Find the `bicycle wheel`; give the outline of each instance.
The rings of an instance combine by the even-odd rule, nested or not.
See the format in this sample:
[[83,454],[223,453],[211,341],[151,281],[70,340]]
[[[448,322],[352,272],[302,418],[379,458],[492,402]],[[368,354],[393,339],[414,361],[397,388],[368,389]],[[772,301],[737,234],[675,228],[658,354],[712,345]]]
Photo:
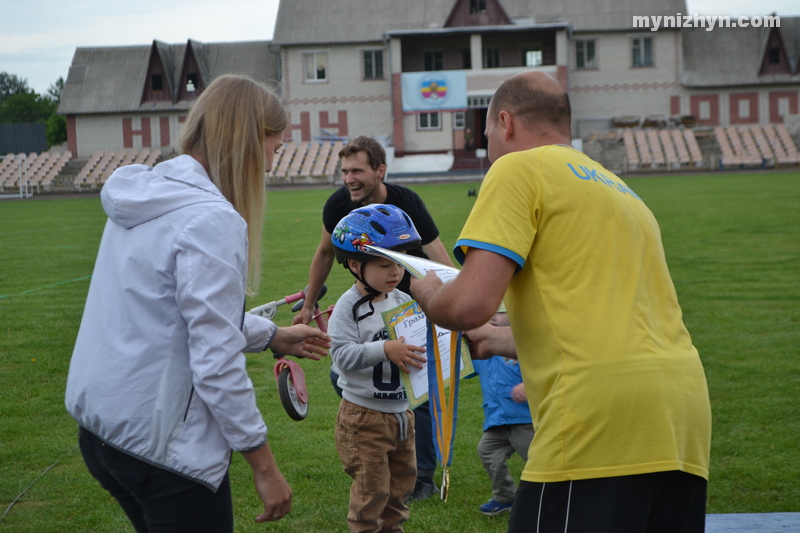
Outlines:
[[288,415],[295,421],[300,421],[306,418],[308,413],[308,404],[301,402],[298,396],[291,377],[291,373],[289,367],[284,367],[280,372],[278,379],[278,386],[280,399],[283,406]]

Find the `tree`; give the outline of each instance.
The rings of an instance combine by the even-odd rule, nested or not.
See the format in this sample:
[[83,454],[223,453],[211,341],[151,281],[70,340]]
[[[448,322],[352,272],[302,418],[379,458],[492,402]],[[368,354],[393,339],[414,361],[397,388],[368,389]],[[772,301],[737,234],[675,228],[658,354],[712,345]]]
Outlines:
[[47,120],[46,133],[48,148],[62,143],[67,140],[66,123],[66,117],[63,115],[52,114]]
[[32,91],[28,85],[27,80],[6,72],[0,72],[0,105],[8,98],[17,94],[30,93]]
[[60,103],[60,98],[64,87],[65,81],[63,77],[59,77],[53,84],[51,84],[47,91],[47,96],[53,100],[57,103]]
[[27,92],[12,95],[5,99],[0,106],[0,124],[23,123],[42,123],[47,122],[48,118],[55,113],[57,105],[54,101],[47,97],[40,96],[34,92]]
[[66,128],[66,118],[55,114],[58,106],[65,81],[61,76],[50,86],[45,95],[39,95],[28,86],[27,80],[6,72],[0,72],[0,124],[47,123],[46,136],[49,147],[63,142],[67,139]]

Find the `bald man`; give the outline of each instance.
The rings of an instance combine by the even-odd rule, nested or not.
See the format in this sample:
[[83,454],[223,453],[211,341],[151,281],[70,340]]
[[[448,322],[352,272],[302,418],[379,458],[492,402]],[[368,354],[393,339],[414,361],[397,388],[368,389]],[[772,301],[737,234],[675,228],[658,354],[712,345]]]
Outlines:
[[[489,106],[486,131],[489,158],[493,163],[456,245],[455,256],[464,265],[458,277],[445,284],[433,274],[411,284],[412,293],[432,321],[453,330],[467,331],[476,359],[493,355],[518,356],[536,430],[509,521],[509,532],[636,533],[674,532],[691,533],[704,531],[711,419],[708,391],[702,364],[685,326],[667,265],[657,222],[642,200],[618,177],[571,146],[569,97],[555,79],[540,72],[528,72],[511,77],[497,90]],[[506,305],[511,329],[485,325],[503,299]]]

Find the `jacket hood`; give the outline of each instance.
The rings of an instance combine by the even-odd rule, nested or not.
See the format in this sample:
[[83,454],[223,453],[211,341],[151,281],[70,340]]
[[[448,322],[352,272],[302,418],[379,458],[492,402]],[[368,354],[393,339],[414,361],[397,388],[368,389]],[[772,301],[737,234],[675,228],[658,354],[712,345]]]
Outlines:
[[104,211],[113,222],[124,228],[131,228],[165,214],[190,205],[212,202],[221,202],[230,205],[212,182],[202,165],[191,156],[182,155],[152,167],[141,165],[131,165],[119,168],[109,177],[101,192],[101,200]]

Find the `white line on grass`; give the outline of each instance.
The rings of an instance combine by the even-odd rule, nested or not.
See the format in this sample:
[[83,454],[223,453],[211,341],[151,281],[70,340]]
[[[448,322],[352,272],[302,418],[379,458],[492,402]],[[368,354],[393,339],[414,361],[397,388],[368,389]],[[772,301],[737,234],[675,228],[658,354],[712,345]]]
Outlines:
[[93,276],[90,275],[70,280],[67,280],[51,284],[41,287],[26,290],[19,293],[14,294],[0,295],[0,299],[9,298],[7,297],[17,296],[41,290],[52,287],[84,280],[89,279]]

